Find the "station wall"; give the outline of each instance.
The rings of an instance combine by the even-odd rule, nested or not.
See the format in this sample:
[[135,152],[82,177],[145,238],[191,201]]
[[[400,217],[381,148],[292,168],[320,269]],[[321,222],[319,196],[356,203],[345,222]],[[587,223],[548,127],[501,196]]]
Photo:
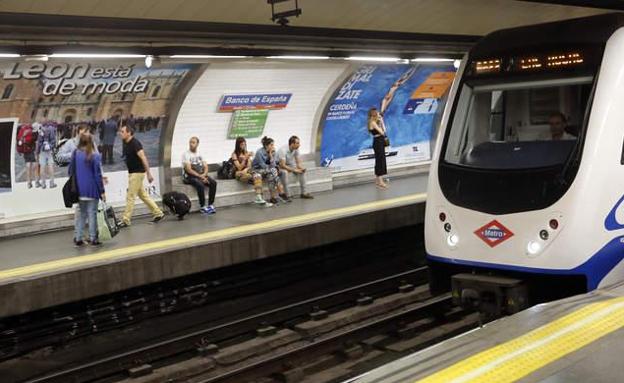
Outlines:
[[266,135],[274,139],[278,148],[287,143],[289,137],[293,135],[300,137],[302,145],[299,153],[306,154],[315,151],[315,117],[323,105],[322,101],[326,94],[333,92],[333,85],[348,68],[348,63],[319,63],[271,62],[243,62],[239,63],[216,63],[209,66],[191,90],[182,105],[176,121],[171,150],[172,167],[179,167],[183,152],[188,149],[188,140],[193,136],[200,138],[200,151],[209,163],[218,163],[229,158],[234,147],[234,139],[227,139],[233,112],[218,112],[218,106],[223,95],[234,94],[242,95],[261,94],[293,94],[285,108],[269,111],[264,130],[260,137],[247,139],[248,148],[254,152],[259,146],[262,136]]
[[[279,147],[286,144],[291,134],[301,137],[301,154],[320,154],[320,164],[339,171],[372,167],[371,140],[366,130],[366,116],[369,108],[375,105],[386,112],[392,148],[387,153],[390,163],[429,160],[428,144],[434,130],[435,114],[442,110],[442,97],[454,75],[453,66],[428,64],[362,64],[333,61],[324,62],[253,60],[214,62],[206,65],[165,63],[147,69],[143,62],[77,61],[51,63],[3,61],[0,65],[0,134],[2,153],[0,160],[0,221],[28,219],[32,215],[65,213],[60,189],[67,178],[67,164],[54,164],[56,188],[38,188],[35,175],[29,183],[28,169],[33,169],[24,153],[18,153],[18,132],[22,126],[55,126],[60,151],[63,139],[71,138],[79,125],[89,125],[98,145],[102,145],[104,121],[114,115],[136,128],[139,139],[143,144],[154,175],[159,176],[158,167],[180,167],[182,153],[187,150],[189,137],[196,136],[200,138],[200,152],[208,163],[219,163],[229,158],[234,146],[234,132],[246,131],[249,150],[258,150],[263,135],[271,136]],[[109,181],[106,190],[108,200],[114,204],[123,204],[127,185],[127,172],[122,157],[122,145],[118,137],[113,144],[114,162],[105,164],[103,170]],[[159,194],[159,185],[168,181],[156,179],[155,188],[145,184],[146,190]],[[245,115],[247,120],[233,118]],[[264,102],[265,96],[274,101]]]

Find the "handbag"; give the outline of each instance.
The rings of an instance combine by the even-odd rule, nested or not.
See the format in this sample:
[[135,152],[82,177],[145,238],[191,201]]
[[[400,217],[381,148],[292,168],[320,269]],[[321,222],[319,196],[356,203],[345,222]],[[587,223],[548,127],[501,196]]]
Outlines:
[[107,241],[111,239],[118,234],[119,230],[117,222],[115,215],[114,209],[102,201],[98,209],[97,216],[98,235],[98,239],[102,241]]
[[71,164],[72,170],[69,178],[64,185],[62,191],[63,195],[64,203],[67,208],[71,208],[74,203],[78,203],[79,199],[79,195],[76,178],[76,154],[75,150],[72,154],[72,162]]
[[390,145],[390,141],[388,137],[389,136],[384,136],[384,147],[389,147]]

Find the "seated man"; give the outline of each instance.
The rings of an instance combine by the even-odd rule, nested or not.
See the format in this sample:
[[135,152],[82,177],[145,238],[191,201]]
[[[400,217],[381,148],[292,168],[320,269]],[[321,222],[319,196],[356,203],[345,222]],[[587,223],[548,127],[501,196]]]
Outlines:
[[313,199],[314,197],[310,194],[306,192],[306,184],[305,173],[306,169],[302,165],[298,150],[300,146],[300,139],[296,136],[289,137],[289,142],[287,146],[283,146],[278,152],[279,165],[280,169],[280,176],[284,189],[284,193],[290,198],[290,194],[288,190],[288,173],[289,173],[298,178],[301,190],[301,198],[308,199]]
[[[215,180],[208,176],[208,167],[206,163],[198,152],[199,139],[196,137],[192,137],[189,142],[189,150],[184,153],[182,157],[183,175],[183,182],[196,187],[200,205],[200,212],[207,214],[215,214],[216,211],[213,205],[215,199],[217,184]],[[208,206],[206,205],[204,188],[206,185],[209,189]]]
[[548,119],[549,127],[549,134],[543,135],[540,138],[543,140],[550,140],[554,141],[561,140],[573,140],[577,138],[566,132],[567,124],[567,119],[562,112],[555,112],[550,115]]

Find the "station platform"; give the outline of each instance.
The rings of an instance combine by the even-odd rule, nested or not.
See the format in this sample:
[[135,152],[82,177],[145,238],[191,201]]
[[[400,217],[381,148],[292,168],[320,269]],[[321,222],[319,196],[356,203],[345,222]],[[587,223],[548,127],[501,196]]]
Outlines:
[[219,209],[217,214],[210,216],[192,214],[182,221],[170,216],[158,224],[137,220],[109,242],[100,247],[74,248],[72,241],[73,230],[66,230],[4,240],[0,241],[0,293],[3,303],[0,307],[0,317],[6,317],[115,292],[142,285],[254,260],[293,252],[423,222],[427,172],[391,181],[390,189],[382,190],[371,183],[347,187],[315,194],[315,200],[294,199],[292,203],[271,207],[265,207],[248,204]]
[[381,367],[359,377],[349,380],[350,383],[397,382],[441,383],[460,382],[533,382],[553,383],[558,382],[622,382],[622,356],[624,352],[624,282],[602,290],[536,306],[509,317],[504,318]]

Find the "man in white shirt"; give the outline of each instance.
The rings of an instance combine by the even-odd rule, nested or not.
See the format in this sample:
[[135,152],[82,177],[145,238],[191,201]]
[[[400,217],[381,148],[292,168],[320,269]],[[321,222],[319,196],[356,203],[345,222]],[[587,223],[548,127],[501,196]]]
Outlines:
[[[208,176],[208,166],[201,156],[198,152],[199,141],[198,137],[192,137],[189,142],[189,149],[182,156],[183,178],[184,183],[194,186],[197,191],[200,205],[200,212],[207,214],[215,214],[214,202],[217,188],[217,182],[212,178]],[[206,206],[204,187],[209,187],[208,206]]]
[[299,154],[300,140],[296,135],[289,138],[289,142],[287,146],[284,146],[278,150],[278,155],[280,171],[280,175],[286,196],[290,197],[288,189],[288,174],[290,173],[294,177],[298,178],[301,190],[301,198],[308,199],[313,199],[314,197],[310,194],[306,192],[306,184],[305,173],[306,169],[302,165]]
[[576,139],[576,137],[566,132],[567,120],[565,116],[561,112],[557,112],[550,115],[548,121],[550,128],[550,136],[545,140],[554,140],[552,141],[561,140],[572,140]]

